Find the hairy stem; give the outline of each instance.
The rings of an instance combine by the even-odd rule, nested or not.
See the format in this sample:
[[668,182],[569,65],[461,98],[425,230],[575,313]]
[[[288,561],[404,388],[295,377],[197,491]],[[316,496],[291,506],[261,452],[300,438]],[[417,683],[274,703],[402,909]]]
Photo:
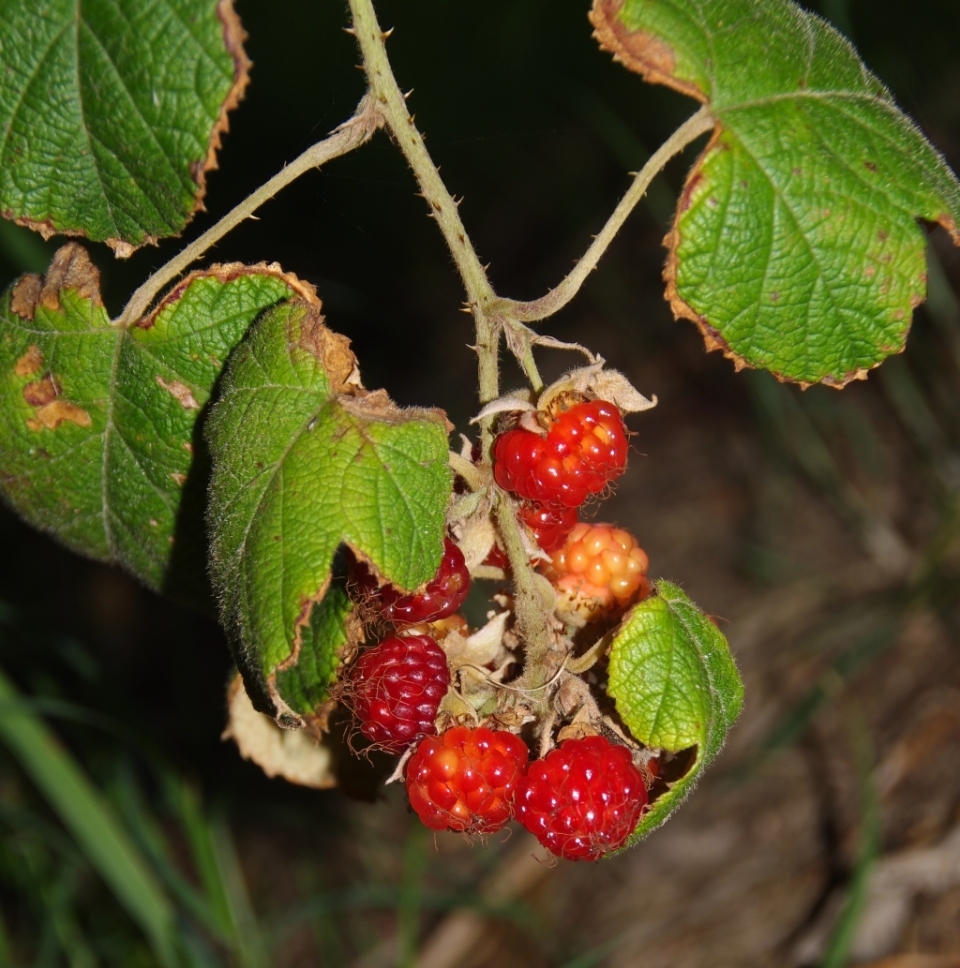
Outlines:
[[313,145],[228,213],[214,225],[148,278],[133,294],[114,325],[120,328],[129,328],[143,316],[157,295],[192,263],[203,256],[211,247],[282,189],[306,172],[353,150],[366,142],[384,121],[375,99],[365,96],[361,101],[354,115],[325,139]]
[[515,584],[514,608],[518,631],[525,646],[526,658],[522,685],[527,691],[544,685],[549,678],[546,660],[554,639],[550,626],[551,606],[545,602],[537,583],[537,576],[530,564],[521,533],[516,504],[506,493],[501,492],[495,510],[497,526],[512,570]]
[[588,276],[592,272],[634,208],[643,197],[653,179],[673,156],[677,154],[692,142],[715,126],[716,121],[707,107],[704,106],[679,127],[673,134],[651,157],[636,176],[633,183],[590,246],[571,272],[558,286],[539,299],[528,302],[500,300],[494,308],[518,321],[530,322],[544,319],[556,313],[573,299]]
[[[457,205],[444,184],[407,107],[406,102],[393,74],[385,48],[386,37],[377,21],[372,0],[350,0],[354,32],[360,46],[371,94],[379,102],[385,121],[419,182],[422,193],[444,237],[462,279],[476,324],[479,386],[481,404],[495,399],[499,393],[499,343],[504,321],[503,316],[489,312],[496,296],[459,216]],[[537,589],[536,578],[524,549],[513,501],[501,492],[496,509],[497,522],[508,553],[516,586],[516,615],[520,633],[525,642],[529,668],[539,668],[551,642],[548,611]],[[489,457],[493,419],[492,415],[481,422],[484,454]],[[532,378],[540,382],[530,354]]]
[[377,20],[372,0],[350,0],[354,32],[360,47],[371,93],[378,101],[387,125],[420,184],[421,191],[453,257],[467,293],[469,307],[476,322],[480,401],[486,403],[496,398],[499,392],[499,340],[502,322],[499,317],[489,314],[489,308],[496,296],[459,216],[457,203],[447,190],[418,130],[395,78],[385,48],[386,37]]

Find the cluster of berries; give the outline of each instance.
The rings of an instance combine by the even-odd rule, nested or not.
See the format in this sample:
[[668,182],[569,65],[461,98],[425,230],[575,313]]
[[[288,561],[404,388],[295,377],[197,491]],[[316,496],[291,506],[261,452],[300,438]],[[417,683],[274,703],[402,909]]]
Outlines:
[[508,731],[459,726],[423,740],[407,764],[407,788],[410,802],[426,827],[484,834],[496,832],[513,816],[553,854],[571,860],[594,860],[623,844],[635,828],[648,796],[641,772],[634,766],[629,750],[598,735],[568,739],[542,759],[528,765],[528,748],[516,735]]
[[[441,566],[432,580],[412,594],[379,584],[359,562],[354,569],[354,593],[383,620],[394,625],[394,634],[363,652],[349,672],[346,696],[364,736],[383,750],[396,754],[412,748],[405,772],[409,801],[426,827],[490,835],[515,817],[552,853],[568,859],[594,859],[622,845],[633,831],[647,800],[647,789],[628,748],[597,735],[566,739],[542,759],[529,764],[528,746],[517,734],[503,729],[456,725],[437,735],[437,713],[451,683],[451,672],[437,630],[457,612],[469,591],[470,579],[461,550],[448,537]],[[604,401],[570,401],[542,417],[545,434],[518,428],[499,435],[494,446],[494,474],[498,484],[523,498],[518,516],[547,557],[538,566],[553,583],[560,598],[589,620],[635,602],[648,591],[646,555],[630,534],[613,526],[579,523],[576,508],[592,494],[601,493],[626,467],[627,433],[617,407]]]
[[354,666],[348,684],[351,704],[363,735],[386,752],[401,754],[417,736],[434,734],[438,707],[450,683],[450,673],[445,654],[432,635],[419,633],[419,628],[455,615],[469,593],[470,579],[462,552],[454,542],[446,537],[443,557],[437,573],[426,585],[412,593],[403,593],[390,584],[379,588],[366,567],[359,563],[355,565],[353,587],[357,595],[376,610],[382,619],[394,625],[397,633],[362,654]]

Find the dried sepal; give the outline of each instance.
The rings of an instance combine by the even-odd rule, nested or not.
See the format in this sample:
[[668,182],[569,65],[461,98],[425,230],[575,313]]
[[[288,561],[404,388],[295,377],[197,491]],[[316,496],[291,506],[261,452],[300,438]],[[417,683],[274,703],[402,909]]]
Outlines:
[[552,402],[563,394],[574,393],[590,399],[605,400],[615,404],[622,413],[633,413],[646,411],[656,406],[657,402],[656,396],[648,398],[641,394],[621,372],[604,368],[604,361],[601,359],[589,366],[575,369],[570,371],[542,392],[537,402],[537,409],[543,411],[548,410]]

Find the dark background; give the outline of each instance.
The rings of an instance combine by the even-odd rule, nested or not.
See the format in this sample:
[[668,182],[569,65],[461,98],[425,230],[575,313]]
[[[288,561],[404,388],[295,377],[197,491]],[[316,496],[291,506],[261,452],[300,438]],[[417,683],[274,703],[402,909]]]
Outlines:
[[[418,947],[425,965],[827,965],[834,912],[890,854],[937,848],[960,822],[960,546],[960,260],[940,230],[932,234],[931,301],[918,312],[907,352],[842,394],[816,387],[804,394],[707,354],[693,326],[673,322],[662,296],[662,237],[692,152],[670,164],[576,300],[544,328],[558,338],[583,341],[661,402],[654,412],[630,419],[637,452],[613,502],[602,511],[637,533],[657,574],[680,582],[703,609],[721,616],[748,685],[748,709],[716,771],[671,825],[628,855],[599,865],[538,865],[525,833],[484,846],[422,835],[395,788],[370,805],[269,780],[220,739],[230,658],[217,625],[150,594],[123,573],[76,558],[0,509],[0,663],[134,830],[154,825],[169,864],[208,893],[222,890],[232,932],[218,938],[181,904],[183,924],[212,964],[316,966],[414,964]],[[592,40],[583,0],[489,0],[485,3],[380,0],[380,23],[397,28],[387,48],[412,109],[499,293],[533,299],[559,280],[589,243],[644,160],[695,107],[691,101],[622,70]],[[400,154],[381,132],[368,146],[295,182],[213,250],[215,261],[274,261],[317,285],[332,327],[352,338],[368,387],[385,387],[400,404],[441,406],[461,430],[477,408],[472,333],[457,275]],[[232,116],[202,212],[186,232],[190,239],[351,113],[364,88],[343,4],[237,0],[254,66],[246,99]],[[0,746],[0,906],[12,965],[155,964],[135,927],[6,749]],[[824,0],[818,9],[852,35],[861,53],[951,163],[960,171],[960,5],[954,0]],[[908,921],[877,957],[911,952],[960,959],[960,882],[918,889],[907,899]],[[116,263],[104,247],[92,247],[112,315],[138,283],[184,244],[175,239]],[[0,282],[44,266],[55,246],[6,225],[0,238]],[[217,849],[207,874],[196,850],[200,829]],[[551,377],[572,361],[547,351],[542,368]],[[879,791],[879,820],[871,827],[868,791]],[[467,932],[469,955],[453,944],[455,930]],[[895,963],[946,968],[959,960]],[[505,384],[520,384],[519,373],[505,366]]]

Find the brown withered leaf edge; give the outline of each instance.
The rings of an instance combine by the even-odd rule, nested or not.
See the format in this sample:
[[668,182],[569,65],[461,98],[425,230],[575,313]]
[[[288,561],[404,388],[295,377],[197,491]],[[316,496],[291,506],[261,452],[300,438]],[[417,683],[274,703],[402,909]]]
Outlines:
[[[206,173],[218,169],[217,153],[221,147],[222,135],[229,131],[229,113],[241,102],[249,81],[249,71],[252,63],[246,53],[243,45],[248,36],[234,8],[233,0],[218,0],[217,15],[223,25],[225,47],[234,61],[234,81],[221,107],[219,115],[211,131],[206,156],[193,162],[190,167],[190,174],[197,187],[193,207],[185,219],[183,229],[189,224],[198,211],[205,211],[204,200],[206,193]],[[38,232],[45,241],[58,234],[70,237],[87,238],[87,233],[81,229],[56,228],[51,219],[37,220],[26,217],[17,217],[8,209],[0,214],[18,225]],[[148,234],[139,245],[117,238],[107,238],[104,243],[112,249],[116,258],[128,258],[143,245],[157,245],[159,238]],[[182,231],[169,237],[179,237]]]
[[682,81],[672,75],[675,69],[675,54],[670,45],[655,35],[646,31],[630,31],[618,17],[623,5],[623,0],[595,0],[588,16],[595,31],[594,36],[599,42],[602,48],[613,54],[615,60],[621,63],[628,69],[642,75],[648,82],[664,85],[704,103],[708,101],[706,93],[692,82]]

